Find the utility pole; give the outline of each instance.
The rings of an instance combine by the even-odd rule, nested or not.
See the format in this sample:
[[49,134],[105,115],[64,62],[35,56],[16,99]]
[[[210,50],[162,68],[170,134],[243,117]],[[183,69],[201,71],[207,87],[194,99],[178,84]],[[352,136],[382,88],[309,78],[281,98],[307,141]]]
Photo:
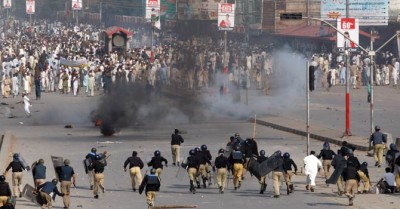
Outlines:
[[[374,70],[374,58],[375,54],[373,53],[369,53],[370,57],[370,95],[370,119],[371,131],[371,135],[374,131],[374,107],[373,92]],[[373,41],[374,30],[371,30],[371,34],[370,51],[373,52],[373,45],[374,39]]]
[[[350,63],[351,55],[350,57],[350,52],[345,43],[346,66],[346,109],[346,124],[345,131],[343,135],[344,136],[351,136],[352,134],[350,130]],[[349,18],[349,0],[346,0],[346,18]]]
[[307,146],[307,153],[306,155],[310,154],[309,153],[310,134],[310,113],[309,106],[310,90],[309,76],[310,72],[309,67],[309,61],[307,61],[306,64],[306,109],[307,115],[306,124],[306,128]]

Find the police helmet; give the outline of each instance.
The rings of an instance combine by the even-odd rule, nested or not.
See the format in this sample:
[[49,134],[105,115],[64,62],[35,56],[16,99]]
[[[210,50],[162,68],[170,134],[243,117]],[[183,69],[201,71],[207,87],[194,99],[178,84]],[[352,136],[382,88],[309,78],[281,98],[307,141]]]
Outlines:
[[14,159],[18,159],[19,158],[19,154],[18,153],[14,153],[13,156]]
[[161,154],[162,153],[158,150],[157,149],[154,153],[154,156],[160,156]]
[[381,130],[380,126],[376,125],[375,128],[375,130]]
[[274,153],[278,156],[281,156],[282,154],[280,150],[279,150]]
[[197,147],[193,150],[197,153],[198,152],[200,152],[200,148],[198,147]]
[[174,131],[175,134],[178,134],[179,132],[178,128],[177,130],[176,128]]
[[230,138],[230,141],[234,141],[235,139],[234,135],[233,137],[232,135]]
[[194,154],[195,156],[195,152],[196,153],[194,149],[192,149],[189,151],[189,155],[193,156]]
[[58,180],[56,179],[54,179],[53,178],[52,183],[57,184],[58,184]]
[[133,151],[132,154],[133,157],[136,157],[137,156],[137,152],[135,151]]
[[330,146],[328,142],[324,142],[323,147],[324,150],[329,150],[330,148]]
[[219,148],[218,154],[222,154],[226,151],[225,150],[221,148],[220,150]]
[[205,151],[206,149],[207,151],[207,145],[203,144],[201,147],[201,150]]
[[151,168],[153,169],[150,169],[150,174],[155,174],[156,173],[156,169],[155,168]]
[[265,156],[266,152],[265,154],[265,150],[260,150],[259,154],[260,152],[260,156]]
[[353,150],[351,149],[347,149],[347,154],[350,156],[354,155],[353,154]]
[[64,165],[70,165],[70,160],[69,159],[65,159],[64,161]]
[[389,147],[390,147],[390,150],[397,150],[396,144],[392,143],[391,143]]
[[5,178],[6,179],[4,175],[0,175],[0,182],[5,182]]
[[97,149],[93,147],[91,150],[91,152],[96,153],[97,151]]
[[38,162],[40,164],[44,164],[44,160],[43,159],[39,159]]
[[283,155],[284,158],[290,158],[290,154],[287,152],[286,151]]
[[368,165],[368,163],[367,162],[363,162],[361,165],[365,167],[369,166]]

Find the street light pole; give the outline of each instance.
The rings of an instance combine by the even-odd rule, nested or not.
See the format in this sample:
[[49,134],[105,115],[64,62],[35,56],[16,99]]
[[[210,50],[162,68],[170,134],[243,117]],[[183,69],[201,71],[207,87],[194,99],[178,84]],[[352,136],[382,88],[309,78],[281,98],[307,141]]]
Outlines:
[[[370,88],[370,119],[371,131],[371,135],[374,131],[374,105],[373,94],[374,68],[374,53],[369,53],[370,57],[370,84],[369,82]],[[370,50],[373,51],[373,30],[371,30],[371,35]]]
[[[345,131],[343,135],[344,136],[350,136],[352,135],[350,129],[350,58],[351,60],[350,52],[347,48],[346,43],[345,45],[346,64],[346,124]],[[346,18],[349,18],[349,0],[346,0]]]
[[306,61],[306,109],[307,115],[306,124],[306,128],[307,146],[307,154],[306,154],[307,156],[309,152],[310,134],[310,116],[309,103],[310,93],[309,84],[310,86],[309,80],[309,76],[310,72],[309,67],[309,61]]

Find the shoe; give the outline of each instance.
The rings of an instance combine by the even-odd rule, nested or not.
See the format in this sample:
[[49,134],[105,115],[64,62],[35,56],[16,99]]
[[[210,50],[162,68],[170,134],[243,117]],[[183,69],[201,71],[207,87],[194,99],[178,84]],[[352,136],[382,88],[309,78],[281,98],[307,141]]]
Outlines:
[[234,190],[237,190],[237,187],[234,187]]
[[342,196],[343,194],[342,190],[341,192],[340,190],[338,193],[339,196]]
[[194,187],[192,190],[193,195],[194,194],[196,193],[196,189]]
[[380,166],[382,165],[378,165],[378,168],[382,167]]
[[241,181],[239,181],[238,186],[239,189],[241,186]]
[[279,198],[281,196],[279,195],[274,195],[274,198]]
[[219,192],[222,193],[223,193],[222,186],[219,187]]
[[105,191],[105,188],[102,188],[102,192],[104,195]]
[[22,193],[20,193],[19,196],[19,198],[22,198]]
[[97,195],[95,195],[94,198],[97,199],[100,197]]
[[362,191],[358,191],[357,194],[363,194],[363,192]]
[[353,203],[354,197],[350,197],[349,200],[349,206],[353,206]]
[[133,188],[133,192],[136,192],[136,190],[137,189]]
[[314,186],[313,188],[312,186],[310,189],[311,192],[314,192],[315,190]]
[[90,190],[93,190],[93,185],[91,185],[90,188]]
[[178,168],[180,165],[180,163],[178,161],[177,164]]
[[294,189],[294,187],[292,183],[290,186],[289,184],[290,192],[291,193],[293,193]]
[[260,194],[264,194],[264,191],[262,190],[258,193]]
[[171,165],[175,166],[177,164],[174,163]]
[[377,161],[375,164],[375,167],[379,165]]
[[308,184],[306,187],[306,190],[309,190],[310,188]]

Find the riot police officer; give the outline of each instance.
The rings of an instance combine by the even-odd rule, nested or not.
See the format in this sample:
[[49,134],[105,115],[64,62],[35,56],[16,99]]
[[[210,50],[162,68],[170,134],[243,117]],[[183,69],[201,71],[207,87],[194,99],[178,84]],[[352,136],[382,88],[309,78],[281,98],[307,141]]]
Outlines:
[[139,187],[139,194],[143,194],[142,193],[145,188],[145,192],[147,200],[148,208],[151,209],[154,205],[155,196],[157,191],[159,191],[160,187],[160,180],[158,175],[156,175],[156,170],[157,169],[153,168],[150,170],[150,174],[147,174],[144,178],[140,186]]
[[46,175],[46,166],[44,166],[44,161],[43,159],[39,159],[37,164],[32,169],[35,186],[36,187],[44,183],[45,183]]
[[238,146],[236,146],[230,156],[229,160],[231,165],[233,165],[232,169],[233,171],[233,177],[234,189],[236,190],[241,187],[241,184],[244,166],[243,166],[246,161],[244,156],[242,152],[240,151],[240,147]]
[[328,179],[330,175],[330,170],[332,162],[333,157],[337,154],[336,153],[330,149],[330,146],[328,142],[324,142],[323,147],[323,148],[320,152],[320,153],[317,157],[317,158],[321,158],[322,156],[322,162],[325,178],[326,179]]
[[206,165],[207,163],[211,164],[211,163],[205,155],[201,152],[200,148],[196,147],[195,150],[195,156],[199,164],[199,168],[197,174],[197,178],[196,182],[197,184],[197,188],[200,188],[200,178],[201,178],[203,183],[203,187],[206,188],[207,176]]
[[[297,166],[293,160],[293,159],[290,158],[290,155],[287,151],[285,154],[284,152],[283,159],[284,167],[286,172],[285,175],[285,179],[287,186],[287,194],[292,193],[294,188],[292,181],[291,181],[293,174],[296,174],[297,172]],[[294,172],[293,173],[292,167],[294,168]]]
[[[41,207],[44,209],[46,206],[50,209],[52,208],[52,199],[55,199],[55,196],[58,195],[62,197],[64,194],[59,192],[59,191],[57,188],[58,180],[56,179],[54,179],[50,182],[45,182],[45,183],[38,186],[37,191],[41,201]],[[50,194],[54,195],[51,198]]]
[[229,165],[229,161],[227,157],[224,156],[224,154],[225,150],[221,148],[218,152],[218,156],[215,160],[213,169],[215,170],[216,167],[217,171],[217,182],[220,194],[224,193],[224,189],[225,187],[228,174],[228,173],[227,169]]
[[63,199],[64,208],[69,208],[70,206],[70,191],[71,185],[72,183],[75,187],[76,185],[76,175],[73,168],[70,165],[70,161],[69,159],[65,159],[64,162],[64,166],[61,166],[56,169],[58,172],[59,179],[61,183],[60,188],[62,193],[64,194]]
[[160,178],[162,169],[163,169],[163,165],[162,162],[164,162],[164,164],[167,168],[168,166],[168,162],[162,155],[161,157],[161,152],[158,150],[157,149],[154,153],[154,158],[153,156],[150,162],[148,162],[148,166],[152,166],[156,171],[156,175]]
[[280,191],[281,179],[284,179],[284,175],[286,174],[286,169],[284,168],[284,164],[282,154],[281,156],[281,151],[276,151],[275,153],[276,157],[277,155],[276,160],[279,161],[279,166],[273,170],[272,174],[274,190],[274,198],[279,198],[280,196]]
[[87,154],[85,158],[86,162],[88,178],[91,190],[93,189],[94,179],[94,173],[92,164],[95,162],[97,154],[97,149],[93,147],[92,149],[91,147],[91,152]]
[[8,166],[4,175],[11,169],[12,170],[12,174],[13,190],[14,196],[17,196],[22,197],[22,192],[21,188],[23,173],[22,173],[25,168],[23,164],[19,159],[19,154],[17,153],[16,152],[13,156],[13,160]]
[[211,178],[211,164],[212,157],[209,150],[207,149],[207,145],[203,144],[201,147],[201,151],[203,154],[203,155],[210,163],[206,163],[205,166],[206,173],[209,186],[210,185],[212,185]]
[[194,184],[194,182],[196,178],[198,170],[200,165],[195,155],[196,151],[192,149],[192,150],[189,151],[189,156],[186,161],[186,167],[190,181],[190,193],[191,191],[194,195],[196,191]]
[[11,190],[9,184],[5,181],[6,179],[4,175],[0,175],[0,207],[4,205],[6,205],[7,199],[11,197],[12,195]]
[[133,151],[131,157],[127,158],[124,164],[124,171],[126,172],[127,169],[126,168],[129,163],[129,168],[131,180],[131,184],[133,192],[136,192],[136,185],[140,185],[142,180],[142,177],[141,170],[144,166],[143,161],[138,157],[137,156],[137,152],[135,151]]
[[103,175],[105,165],[101,162],[102,158],[98,155],[96,155],[95,161],[92,166],[93,166],[94,176],[94,185],[93,190],[94,198],[97,199],[99,198],[98,194],[98,190],[99,188],[101,189],[103,193],[105,193],[104,180],[104,173]]
[[[260,190],[260,194],[264,194],[264,193],[266,189],[267,185],[265,181],[266,180],[266,176],[263,176],[261,177],[259,182],[261,186]],[[259,155],[258,157],[257,155],[257,162],[261,164],[263,162],[269,158],[267,157],[266,156],[265,150],[260,150]]]

